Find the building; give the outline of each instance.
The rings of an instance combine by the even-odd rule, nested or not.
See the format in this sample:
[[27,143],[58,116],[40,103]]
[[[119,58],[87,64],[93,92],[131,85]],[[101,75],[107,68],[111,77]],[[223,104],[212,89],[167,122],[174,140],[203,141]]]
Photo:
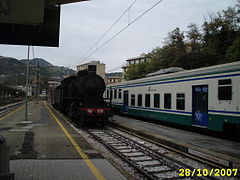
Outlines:
[[127,64],[126,62],[126,65],[121,68],[124,70],[124,74],[125,73],[130,65],[142,63],[147,62],[150,58],[145,56],[141,56],[139,57],[131,58],[126,60]]
[[83,70],[88,68],[89,65],[96,65],[96,74],[97,74],[103,78],[104,80],[105,78],[105,68],[106,70],[105,64],[101,63],[99,62],[101,61],[91,61],[91,62],[83,64],[77,66],[77,71]]
[[[33,87],[32,86],[28,86],[28,95],[30,98],[33,94]],[[16,87],[16,89],[22,91],[26,92],[26,86],[20,85]]]
[[106,74],[106,82],[107,84],[111,84],[121,82],[123,81],[123,73],[121,72],[113,72],[115,73],[110,73]]
[[16,88],[17,90],[24,91],[24,86],[22,85],[18,85]]

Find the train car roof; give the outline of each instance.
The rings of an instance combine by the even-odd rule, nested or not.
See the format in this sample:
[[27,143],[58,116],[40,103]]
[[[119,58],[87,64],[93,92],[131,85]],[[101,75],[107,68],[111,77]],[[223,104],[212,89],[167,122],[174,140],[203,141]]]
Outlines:
[[134,80],[117,83],[108,85],[108,87],[111,87],[132,84],[138,83],[158,80],[165,79],[175,78],[187,76],[201,75],[202,74],[204,75],[217,73],[220,72],[225,72],[229,71],[240,70],[240,61],[235,62],[231,63],[230,63],[218,65],[201,68],[189,70],[186,70],[174,73],[158,75],[156,76],[148,77]]

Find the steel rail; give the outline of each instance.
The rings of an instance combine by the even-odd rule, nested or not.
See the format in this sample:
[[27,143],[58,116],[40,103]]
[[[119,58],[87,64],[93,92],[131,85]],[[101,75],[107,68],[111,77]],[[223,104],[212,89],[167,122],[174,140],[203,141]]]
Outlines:
[[[194,169],[194,168],[181,162],[166,156],[160,153],[156,152],[148,147],[129,138],[121,135],[121,134],[114,132],[108,129],[105,129],[101,130],[97,129],[98,132],[92,132],[95,130],[88,129],[90,130],[86,130],[92,137],[98,141],[117,155],[119,156],[125,161],[133,167],[141,174],[148,178],[149,179],[158,179],[157,175],[155,174],[159,174],[168,172],[172,172],[174,177],[171,177],[174,179],[180,179],[185,178],[187,177],[175,176],[174,175],[174,173],[178,171],[181,168],[185,168]],[[126,149],[128,149],[137,150],[136,154],[138,153],[142,153],[144,155],[136,155],[137,158],[138,157],[142,156],[143,158],[142,160],[134,160],[133,156],[128,157],[128,156],[123,154],[125,153],[120,151]],[[101,134],[105,136],[108,135],[110,139],[111,138],[115,138],[116,143],[112,142],[113,143],[106,142],[101,136]],[[114,148],[114,143],[115,145],[120,144],[119,146],[126,146],[126,148],[123,148],[118,149]],[[150,171],[152,170],[147,171],[147,167],[158,168],[160,169],[160,170]],[[144,165],[144,162],[158,162],[160,163],[152,164]],[[203,179],[207,179],[204,177],[190,177],[192,178]],[[151,159],[146,159],[144,160],[144,157],[151,157]],[[162,167],[167,167],[167,169],[162,169],[161,171],[161,166]],[[102,131],[104,133],[102,133],[98,133]],[[141,163],[142,161],[142,165],[140,165]],[[212,177],[208,177],[206,178],[210,178]]]
[[153,180],[157,179],[155,178],[151,175],[150,174],[145,172],[144,170],[137,166],[130,160],[124,156],[111,146],[106,143],[100,138],[93,133],[91,131],[87,130],[88,133],[98,141],[113,152],[114,153],[120,157],[125,161],[136,169],[142,174],[146,177],[152,180]]

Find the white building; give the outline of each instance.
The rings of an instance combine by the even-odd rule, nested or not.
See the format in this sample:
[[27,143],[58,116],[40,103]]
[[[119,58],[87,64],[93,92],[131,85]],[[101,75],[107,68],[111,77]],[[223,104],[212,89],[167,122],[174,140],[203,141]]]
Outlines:
[[124,80],[123,77],[123,73],[121,72],[116,72],[114,73],[110,73],[106,74],[106,83],[109,84],[118,83],[123,81]]
[[83,70],[88,68],[89,65],[96,65],[96,74],[97,74],[103,78],[104,80],[105,78],[105,68],[106,70],[105,64],[101,63],[99,62],[101,61],[91,61],[91,62],[83,64],[77,66],[77,71]]
[[[32,86],[29,86],[28,88],[28,92],[27,94],[30,98],[33,94],[33,90]],[[22,86],[17,86],[17,90],[21,90],[25,92],[26,92],[26,86],[24,86],[20,85]]]
[[145,56],[141,56],[139,57],[131,58],[126,60],[126,62],[127,62],[125,66],[124,66],[121,68],[125,71],[123,72],[126,72],[129,66],[135,64],[143,63],[148,61],[149,59],[150,58]]

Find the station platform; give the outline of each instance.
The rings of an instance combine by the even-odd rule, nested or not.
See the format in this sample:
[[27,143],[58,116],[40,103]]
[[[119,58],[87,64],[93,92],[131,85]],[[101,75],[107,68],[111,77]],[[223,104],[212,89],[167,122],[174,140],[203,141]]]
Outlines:
[[134,119],[129,117],[125,117],[114,115],[110,123],[123,129],[129,130],[135,134],[139,135],[160,143],[166,146],[191,155],[205,160],[210,161],[223,167],[230,168],[238,168],[240,171],[240,143],[238,142],[230,141],[217,138],[209,136],[174,128],[142,121]]
[[37,104],[31,101],[28,105],[28,117],[26,122],[25,115],[25,106],[21,105],[14,110],[7,113],[0,114],[0,135],[5,138],[9,149],[9,156],[10,160],[9,164],[10,168],[10,173],[14,175],[14,180],[80,180],[92,180],[100,179],[98,180],[112,179],[123,180],[128,179],[117,168],[104,157],[90,144],[86,141],[84,137],[77,132],[65,121],[47,105],[44,101],[41,101]]
[[98,179],[102,180],[107,179],[122,180],[127,179],[120,173],[105,159],[90,159],[102,175],[102,177],[93,174],[97,172],[92,172],[86,165],[85,160],[73,159],[20,159],[18,160],[10,160],[10,167],[12,173],[13,171],[16,180],[93,180]]

